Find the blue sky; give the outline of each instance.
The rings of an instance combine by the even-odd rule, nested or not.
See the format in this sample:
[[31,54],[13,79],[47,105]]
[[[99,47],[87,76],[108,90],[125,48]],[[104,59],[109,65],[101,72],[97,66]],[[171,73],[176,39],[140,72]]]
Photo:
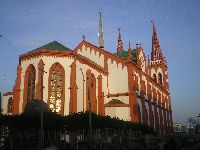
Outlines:
[[199,60],[200,52],[200,1],[196,0],[138,0],[126,0],[122,1],[112,0],[107,1],[91,0],[80,1],[74,0],[69,1],[61,0],[1,0],[0,3],[0,34],[12,43],[17,50],[7,43],[6,40],[0,37],[0,91],[4,92],[12,90],[16,76],[16,69],[18,62],[19,55],[52,41],[56,40],[61,43],[72,49],[76,47],[82,39],[83,33],[88,41],[96,45],[98,39],[97,35],[98,29],[98,11],[102,11],[103,26],[104,32],[105,49],[111,52],[116,52],[118,27],[121,27],[122,37],[126,50],[128,46],[128,41],[130,41],[133,49],[136,43],[142,43],[146,56],[150,54],[151,48],[152,25],[150,20],[154,18],[161,47],[164,55],[168,62],[169,79],[172,99],[173,118],[174,122],[180,122],[185,123],[190,115],[195,118],[200,111],[200,64]]

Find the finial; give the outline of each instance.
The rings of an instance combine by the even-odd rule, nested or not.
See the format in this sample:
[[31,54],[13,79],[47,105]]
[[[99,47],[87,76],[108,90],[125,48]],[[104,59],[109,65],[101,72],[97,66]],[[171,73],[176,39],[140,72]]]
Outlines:
[[121,28],[119,26],[118,31],[119,31],[118,40],[117,53],[124,51],[123,46],[122,37],[121,39],[121,34],[120,30]]
[[118,27],[119,35],[118,39],[119,37],[121,41],[121,27]]
[[150,22],[154,24],[154,18],[153,20],[152,17]]
[[129,40],[129,49],[131,49],[130,42]]
[[132,60],[132,54],[131,50],[130,41],[129,42],[128,55],[128,59],[131,60]]
[[153,28],[153,33],[157,32],[156,31],[155,22],[154,24],[154,19],[151,20]]
[[102,9],[103,8],[99,8],[99,15],[101,15]]
[[118,27],[118,30],[120,34],[120,29],[122,28]]
[[85,37],[85,35],[82,36],[84,42],[86,40]]
[[137,49],[139,44],[137,42],[136,45],[136,49]]
[[150,56],[148,54],[148,66],[150,66]]

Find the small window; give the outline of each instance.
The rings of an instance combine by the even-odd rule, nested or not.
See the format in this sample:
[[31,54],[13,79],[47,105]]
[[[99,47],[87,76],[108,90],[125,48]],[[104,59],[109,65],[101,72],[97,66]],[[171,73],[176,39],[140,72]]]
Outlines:
[[153,74],[153,78],[157,83],[157,78],[156,74]]
[[159,78],[159,83],[162,85],[163,84],[162,79],[162,74],[160,73],[158,74]]
[[7,113],[12,113],[12,106],[13,100],[11,96],[8,100],[7,111]]

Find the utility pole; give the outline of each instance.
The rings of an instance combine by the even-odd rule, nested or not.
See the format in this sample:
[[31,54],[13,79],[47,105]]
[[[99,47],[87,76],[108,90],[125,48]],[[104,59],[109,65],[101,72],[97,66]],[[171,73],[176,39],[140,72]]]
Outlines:
[[40,140],[40,149],[42,150],[43,148],[44,133],[43,122],[44,118],[43,114],[44,116],[44,106],[43,102],[44,104],[43,99],[43,73],[48,73],[46,72],[38,66],[38,68],[41,72],[40,77],[41,78],[40,81],[40,85],[41,99],[41,133],[40,137],[41,135]]
[[90,135],[90,149],[92,150],[92,128],[91,115],[91,106],[90,93],[90,88],[91,82],[90,84],[91,81],[90,80],[92,79],[88,78],[87,77],[88,83],[88,97],[89,111],[89,121]]
[[2,101],[1,92],[0,93],[0,115],[2,112],[2,104],[1,106]]

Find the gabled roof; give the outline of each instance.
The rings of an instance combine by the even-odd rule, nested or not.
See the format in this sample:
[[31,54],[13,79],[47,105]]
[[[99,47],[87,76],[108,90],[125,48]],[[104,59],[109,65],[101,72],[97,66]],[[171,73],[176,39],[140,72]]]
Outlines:
[[33,52],[41,50],[40,49],[55,50],[70,51],[70,49],[60,43],[56,41],[53,41],[49,43],[40,47],[35,49],[29,52]]
[[85,45],[95,50],[96,51],[97,51],[101,54],[107,55],[110,59],[112,56],[112,59],[120,62],[124,63],[126,59],[118,56],[105,50],[106,49],[102,49],[84,40],[74,49],[75,52],[79,51],[77,50],[80,49],[82,45]]
[[[121,58],[126,59],[128,58],[128,51],[123,51],[121,52],[115,53],[113,54]],[[137,61],[136,56],[136,49],[133,49],[132,52],[132,61],[136,62]]]

